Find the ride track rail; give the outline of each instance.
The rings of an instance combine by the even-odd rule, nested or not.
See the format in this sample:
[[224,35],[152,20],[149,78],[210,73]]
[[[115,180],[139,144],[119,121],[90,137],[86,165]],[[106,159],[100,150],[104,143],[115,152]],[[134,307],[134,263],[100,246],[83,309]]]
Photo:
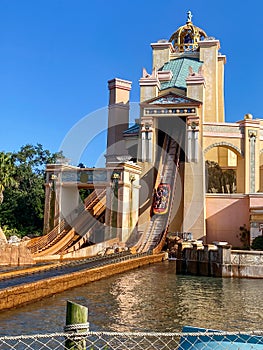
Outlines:
[[[169,225],[170,221],[171,212],[174,200],[174,194],[178,172],[178,167],[180,159],[180,155],[181,143],[182,141],[180,137],[178,142],[176,141],[176,137],[170,137],[166,136],[164,143],[162,154],[162,161],[160,164],[158,173],[159,173],[155,183],[155,188],[156,190],[160,183],[164,183],[169,184],[170,188],[170,198],[168,206],[168,211],[165,215],[161,215],[156,213],[152,216],[143,235],[144,239],[140,244],[137,251],[144,252],[149,250],[151,251],[155,249],[156,250],[160,251],[164,242]],[[164,155],[164,151],[166,152]]]
[[41,266],[22,270],[18,270],[7,272],[0,274],[0,290],[21,285],[39,281],[50,278],[69,274],[87,269],[91,269],[103,266],[117,263],[123,261],[131,260],[140,257],[146,256],[152,254],[152,251],[142,253],[132,254],[130,252],[126,252],[116,253],[108,255],[102,257],[98,256],[85,259],[63,262],[62,263],[45,266]]

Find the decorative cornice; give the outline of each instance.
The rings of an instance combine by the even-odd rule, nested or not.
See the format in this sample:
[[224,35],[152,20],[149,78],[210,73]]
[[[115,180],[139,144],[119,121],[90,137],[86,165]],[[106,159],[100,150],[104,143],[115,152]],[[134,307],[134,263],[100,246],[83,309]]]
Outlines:
[[220,41],[216,39],[210,39],[208,38],[204,40],[198,42],[199,47],[201,48],[205,48],[215,46],[217,46],[218,49],[220,49]]
[[222,123],[222,124],[204,123],[203,125],[203,129],[204,133],[213,133],[215,137],[216,136],[227,134],[231,134],[235,137],[241,137],[241,133],[240,126],[237,124],[226,124]]
[[131,90],[131,86],[132,82],[130,81],[117,78],[115,78],[113,79],[108,81],[108,88],[109,90],[116,89],[121,89],[130,91]]
[[172,79],[173,75],[172,71],[171,70],[165,71],[165,70],[163,71],[158,71],[157,74],[158,78],[160,82],[169,81]]
[[160,42],[152,43],[151,44],[152,49],[159,49],[159,50],[163,49],[170,48],[171,51],[175,51],[174,50],[172,43],[167,41],[158,41]]
[[242,120],[237,122],[240,126],[249,127],[260,127],[260,120],[254,119],[244,119]]

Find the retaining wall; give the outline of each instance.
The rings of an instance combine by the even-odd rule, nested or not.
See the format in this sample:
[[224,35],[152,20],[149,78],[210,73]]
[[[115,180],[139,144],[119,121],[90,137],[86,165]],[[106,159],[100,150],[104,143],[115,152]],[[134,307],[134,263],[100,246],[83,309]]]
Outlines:
[[194,245],[191,247],[185,247],[179,246],[177,258],[177,273],[207,276],[220,277],[257,278],[263,278],[263,251],[232,250],[230,245],[223,246],[207,245],[202,246]]
[[29,250],[26,246],[28,242],[20,242],[17,244],[12,244],[6,243],[0,244],[0,266],[12,266],[29,265],[33,265],[36,263],[32,257],[32,256]]
[[0,290],[0,310],[16,307],[26,303],[41,299],[72,288],[107,277],[146,265],[153,263],[162,261],[165,257],[164,253],[153,255],[138,258],[96,268],[82,271],[52,278],[36,282],[10,288]]

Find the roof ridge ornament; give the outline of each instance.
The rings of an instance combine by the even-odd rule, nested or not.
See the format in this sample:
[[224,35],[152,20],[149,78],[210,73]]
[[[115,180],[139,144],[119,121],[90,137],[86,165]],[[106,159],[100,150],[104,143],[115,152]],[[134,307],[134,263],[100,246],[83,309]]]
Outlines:
[[191,52],[198,50],[198,42],[204,40],[207,36],[207,35],[204,30],[196,26],[192,23],[192,18],[193,16],[191,11],[189,10],[187,13],[187,19],[186,24],[178,28],[172,35],[169,40],[170,43],[171,41],[176,52],[186,52],[193,51]]
[[187,13],[187,22],[185,23],[192,23],[192,18],[193,16],[191,11],[189,10]]

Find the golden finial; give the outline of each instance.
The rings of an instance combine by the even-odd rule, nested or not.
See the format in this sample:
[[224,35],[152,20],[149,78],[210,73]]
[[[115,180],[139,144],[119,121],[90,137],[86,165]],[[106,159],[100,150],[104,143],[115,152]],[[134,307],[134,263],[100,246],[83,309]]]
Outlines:
[[192,23],[192,12],[189,10],[187,13],[187,19],[186,24],[178,28],[172,35],[169,40],[173,45],[176,52],[193,51],[197,50],[198,48],[198,42],[203,39],[207,37],[207,34],[201,29],[196,26]]

